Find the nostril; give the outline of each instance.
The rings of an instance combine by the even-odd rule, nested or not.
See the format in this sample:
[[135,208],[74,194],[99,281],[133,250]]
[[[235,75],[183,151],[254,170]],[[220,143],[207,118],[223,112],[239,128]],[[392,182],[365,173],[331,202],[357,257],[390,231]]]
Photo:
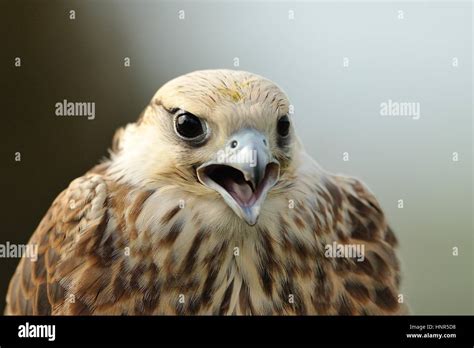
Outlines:
[[266,139],[263,139],[263,143],[266,147],[267,143]]
[[230,145],[232,149],[233,148],[236,148],[238,146],[238,142],[235,140],[233,140]]

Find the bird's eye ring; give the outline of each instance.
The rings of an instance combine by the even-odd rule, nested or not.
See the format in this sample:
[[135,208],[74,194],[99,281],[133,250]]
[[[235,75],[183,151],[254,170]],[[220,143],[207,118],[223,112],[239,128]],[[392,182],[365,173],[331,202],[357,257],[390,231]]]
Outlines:
[[278,120],[277,125],[277,131],[280,137],[285,137],[289,135],[290,125],[290,121],[287,115],[284,115]]
[[186,111],[180,110],[175,114],[174,121],[174,126],[176,134],[181,138],[192,143],[196,144],[200,143],[206,139],[208,131],[206,123],[198,117]]

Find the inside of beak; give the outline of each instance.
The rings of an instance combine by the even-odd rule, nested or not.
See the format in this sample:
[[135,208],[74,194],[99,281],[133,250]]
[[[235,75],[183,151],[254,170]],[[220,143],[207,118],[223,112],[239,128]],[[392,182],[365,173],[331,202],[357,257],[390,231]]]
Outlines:
[[216,184],[220,186],[224,190],[242,207],[250,207],[254,205],[271,186],[273,186],[278,179],[279,171],[279,165],[276,163],[268,163],[266,166],[263,178],[258,182],[254,182],[245,178],[244,173],[238,169],[228,165],[216,164],[212,164],[204,168],[201,176],[205,176],[208,180],[212,180]]

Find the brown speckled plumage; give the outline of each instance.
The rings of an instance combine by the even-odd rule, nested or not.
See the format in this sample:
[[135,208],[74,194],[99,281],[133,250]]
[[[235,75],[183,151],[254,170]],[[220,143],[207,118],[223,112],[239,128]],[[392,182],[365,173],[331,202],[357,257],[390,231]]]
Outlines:
[[[6,314],[57,314],[74,315],[107,314],[119,315],[176,314],[180,315],[209,314],[383,315],[405,313],[406,307],[398,302],[400,269],[396,253],[397,240],[373,194],[357,179],[326,173],[305,153],[293,130],[289,139],[279,142],[274,130],[277,116],[288,113],[289,103],[281,90],[269,81],[249,73],[224,70],[195,72],[172,81],[162,88],[142,114],[139,121],[120,130],[114,138],[110,159],[74,181],[58,196],[32,236],[30,243],[39,244],[37,262],[23,257],[12,279],[8,291]],[[227,206],[219,194],[197,181],[195,168],[209,158],[232,133],[246,127],[255,128],[268,136],[271,151],[281,166],[279,181],[268,193],[256,224],[249,226]],[[174,135],[169,110],[177,107],[184,108],[206,119],[213,131],[212,136],[202,148],[192,149],[181,143]],[[362,262],[352,258],[330,258],[325,256],[325,246],[333,243],[365,245],[365,258]]]

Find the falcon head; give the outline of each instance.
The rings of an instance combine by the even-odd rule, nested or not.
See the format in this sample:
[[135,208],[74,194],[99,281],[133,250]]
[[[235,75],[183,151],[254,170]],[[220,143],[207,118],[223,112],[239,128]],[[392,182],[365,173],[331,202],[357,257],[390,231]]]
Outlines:
[[289,110],[289,101],[283,91],[272,82],[260,76],[248,72],[228,70],[204,70],[190,73],[171,80],[159,89],[137,122],[118,132],[114,141],[113,154],[116,172],[132,184],[149,185],[165,183],[200,196],[214,196],[248,224],[255,225],[267,197],[284,178],[286,172],[291,169],[292,153],[294,149],[295,137]]

